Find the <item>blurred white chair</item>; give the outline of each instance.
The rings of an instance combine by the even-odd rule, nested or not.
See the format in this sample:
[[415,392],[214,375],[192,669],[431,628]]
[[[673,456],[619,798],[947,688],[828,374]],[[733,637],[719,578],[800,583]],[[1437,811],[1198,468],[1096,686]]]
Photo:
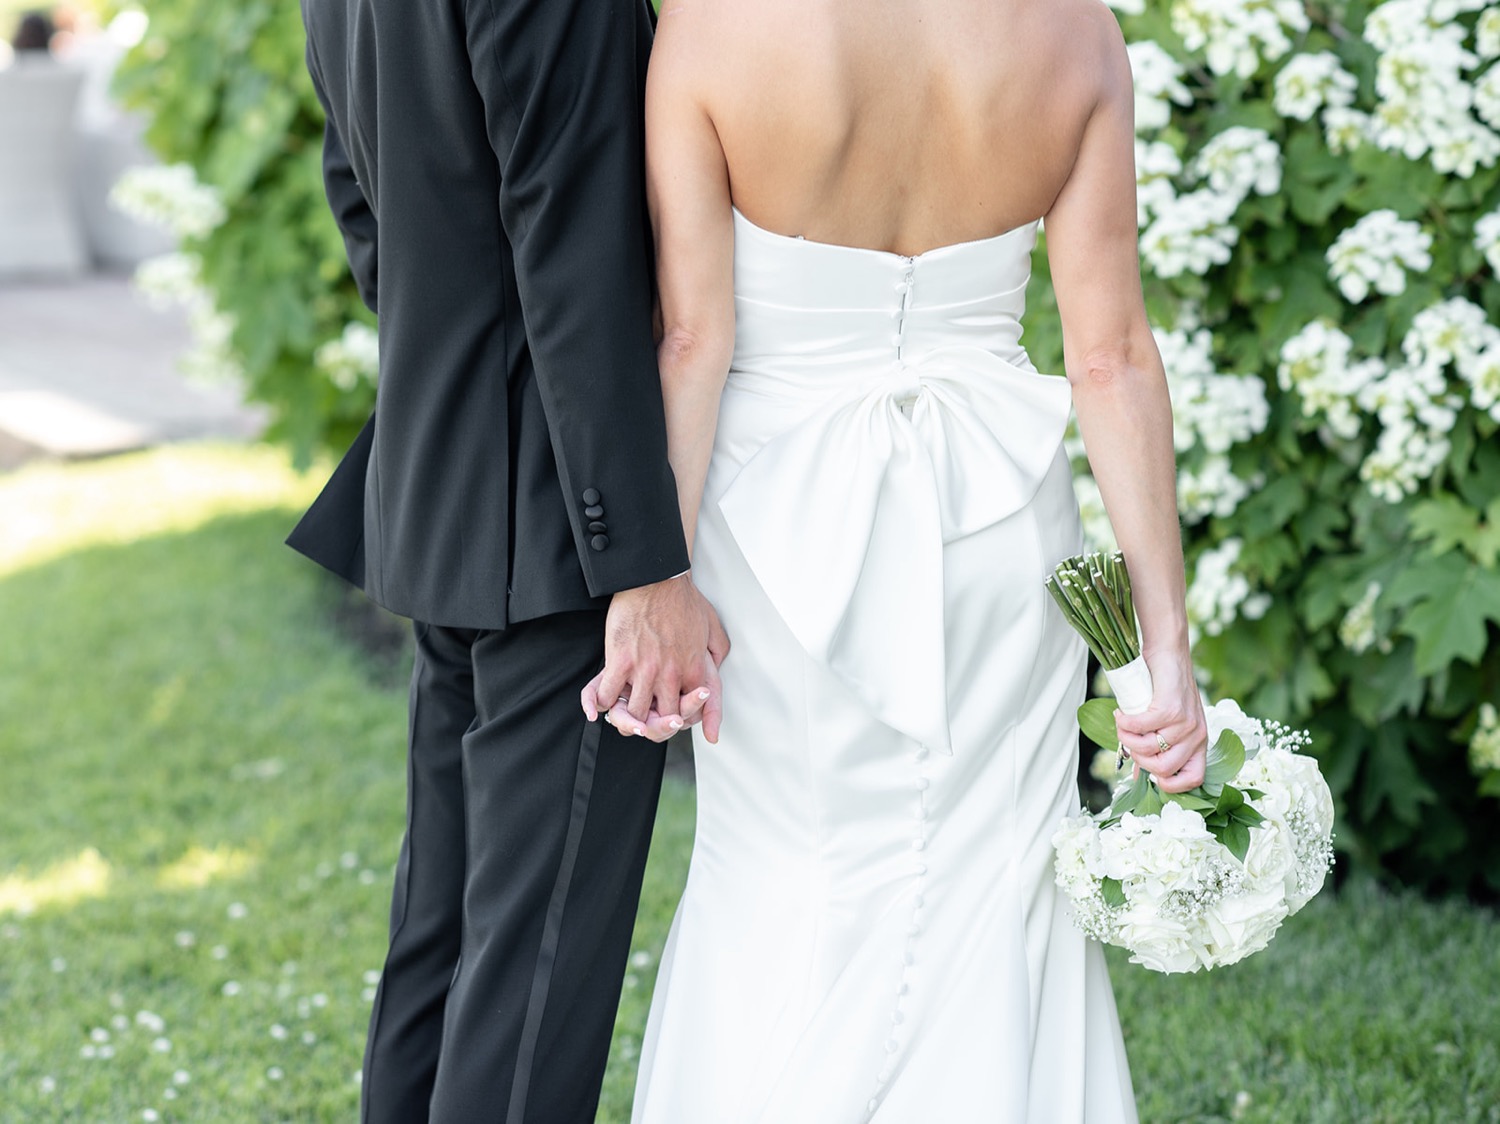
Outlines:
[[49,60],[30,61],[20,57],[0,72],[0,278],[19,276],[72,276],[88,268],[89,255],[78,207],[74,176],[75,131],[74,115],[85,74]]

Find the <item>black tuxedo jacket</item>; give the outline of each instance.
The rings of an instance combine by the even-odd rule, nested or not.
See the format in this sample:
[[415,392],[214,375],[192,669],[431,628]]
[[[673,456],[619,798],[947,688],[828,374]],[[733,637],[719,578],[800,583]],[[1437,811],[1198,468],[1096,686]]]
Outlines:
[[481,628],[592,605],[612,592],[672,577],[688,566],[666,440],[651,324],[651,248],[643,185],[643,89],[654,16],[644,0],[303,0],[309,70],[328,116],[323,159],[326,190],[363,298],[378,313],[381,355],[376,413],[288,542],[397,613],[435,624]]

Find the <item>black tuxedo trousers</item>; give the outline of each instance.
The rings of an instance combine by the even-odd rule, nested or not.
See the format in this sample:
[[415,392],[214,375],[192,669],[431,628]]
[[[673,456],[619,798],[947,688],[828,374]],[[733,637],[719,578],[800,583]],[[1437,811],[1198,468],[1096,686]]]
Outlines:
[[594,1120],[661,782],[665,750],[643,739],[625,739],[603,721],[589,724],[580,711],[576,692],[602,664],[603,613],[583,610],[515,624],[500,632],[418,625],[411,695],[407,831],[400,853],[392,905],[390,949],[374,1004],[363,1074],[363,1120],[368,1124],[586,1124]]

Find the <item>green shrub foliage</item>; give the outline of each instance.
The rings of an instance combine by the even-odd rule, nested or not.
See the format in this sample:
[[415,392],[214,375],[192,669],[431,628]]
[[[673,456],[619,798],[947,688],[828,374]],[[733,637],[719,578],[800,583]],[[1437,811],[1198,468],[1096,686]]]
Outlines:
[[[1500,214],[1500,11],[1477,0],[1305,3],[1293,0],[1114,0],[1130,45],[1137,86],[1139,212],[1147,301],[1172,381],[1196,655],[1211,695],[1237,697],[1249,712],[1308,729],[1340,805],[1339,841],[1346,859],[1434,891],[1492,894],[1500,889],[1500,836],[1488,829],[1500,797],[1500,450]],[[150,31],[121,74],[123,96],[152,115],[150,140],[168,163],[189,165],[220,203],[223,222],[183,223],[185,269],[200,278],[251,396],[273,407],[274,433],[301,457],[345,446],[373,403],[373,342],[321,192],[321,114],[304,71],[302,26],[293,0],[206,5],[194,0],[149,0]],[[1026,338],[1040,369],[1062,370],[1061,343],[1042,249]],[[1086,521],[1103,546],[1109,532],[1086,470],[1079,482]]]
[[[1115,0],[1136,72],[1140,239],[1148,305],[1172,385],[1195,657],[1210,695],[1237,697],[1249,712],[1307,729],[1340,805],[1339,842],[1347,859],[1432,891],[1493,895],[1500,887],[1500,838],[1491,828],[1500,795],[1500,739],[1493,703],[1500,698],[1500,350],[1500,167],[1500,8],[1469,0],[1302,4],[1299,0]],[[1061,369],[1061,346],[1048,285],[1035,285],[1026,339],[1040,368]],[[1108,528],[1090,478],[1080,475],[1080,498],[1092,536],[1107,546]]]
[[347,325],[373,323],[360,302],[346,263],[342,242],[324,199],[321,176],[322,114],[305,69],[303,28],[297,0],[253,0],[209,5],[197,0],[148,0],[149,31],[121,68],[116,87],[125,102],[150,114],[148,141],[166,163],[191,167],[222,204],[223,222],[184,232],[183,249],[224,320],[229,352],[251,398],[272,407],[272,437],[287,442],[303,464],[320,448],[345,449],[373,406],[373,379],[351,376],[334,347],[319,357],[319,348],[344,340]]

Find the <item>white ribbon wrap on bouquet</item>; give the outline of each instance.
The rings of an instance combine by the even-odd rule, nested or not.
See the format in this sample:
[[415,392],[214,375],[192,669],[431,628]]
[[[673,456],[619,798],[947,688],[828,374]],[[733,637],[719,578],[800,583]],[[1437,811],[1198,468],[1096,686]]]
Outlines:
[[1105,676],[1114,693],[1120,710],[1127,714],[1139,714],[1149,709],[1153,696],[1153,686],[1151,676],[1143,656],[1137,656],[1133,661],[1117,669],[1105,669]]

